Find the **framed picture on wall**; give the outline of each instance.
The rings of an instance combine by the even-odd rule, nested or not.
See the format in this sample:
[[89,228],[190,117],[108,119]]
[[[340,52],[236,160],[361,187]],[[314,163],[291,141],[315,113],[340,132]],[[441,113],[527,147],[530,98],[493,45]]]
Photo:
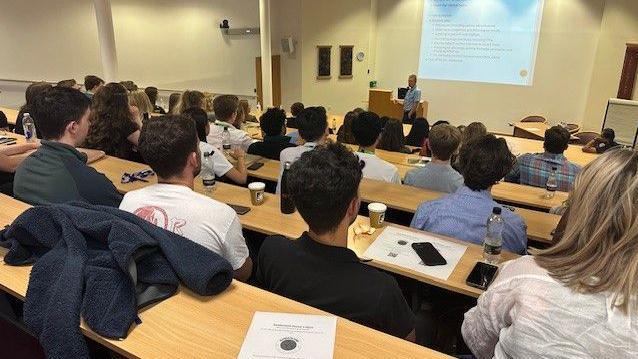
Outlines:
[[339,46],[340,52],[340,70],[339,79],[353,79],[353,50],[354,46],[350,45],[343,45]]
[[318,56],[317,79],[331,79],[331,50],[332,46],[317,46]]

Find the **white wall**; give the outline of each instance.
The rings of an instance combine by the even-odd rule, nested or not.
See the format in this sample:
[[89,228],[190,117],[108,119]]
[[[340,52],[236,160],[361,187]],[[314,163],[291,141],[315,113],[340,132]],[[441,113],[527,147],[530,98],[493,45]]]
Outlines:
[[605,10],[600,33],[600,39],[595,57],[595,64],[591,79],[591,83],[583,125],[583,129],[600,132],[608,99],[616,97],[623,65],[626,47],[626,43],[638,43],[638,2],[634,0],[606,0]]
[[[44,80],[56,82],[63,79],[74,78],[81,80],[88,73],[101,73],[101,67],[97,34],[97,29],[92,1],[64,0],[45,0],[15,1],[3,0],[0,9],[0,79],[10,79],[39,81]],[[15,107],[20,106],[24,101],[24,90],[27,84],[0,81],[0,105]]]
[[[355,107],[365,106],[363,101],[367,100],[368,92],[368,57],[362,62],[353,59],[353,79],[339,79],[339,45],[354,45],[354,54],[360,51],[368,53],[370,22],[370,0],[350,0],[346,1],[332,0],[320,1],[302,0],[302,37],[303,41],[302,56],[302,91],[304,103],[312,105],[324,105],[329,112],[342,114]],[[327,80],[317,80],[317,49],[318,45],[332,45],[331,68],[332,79]]]
[[119,65],[119,78],[132,80],[141,85],[153,85],[160,88],[177,89],[197,89],[220,93],[231,93],[241,95],[253,95],[255,84],[255,59],[260,53],[259,36],[223,36],[218,24],[224,19],[229,19],[231,27],[259,27],[258,4],[257,0],[188,0],[184,1],[162,0],[111,0]]
[[[279,54],[281,57],[281,72],[282,104],[284,108],[289,109],[291,104],[302,100],[302,49],[303,41],[302,37],[301,0],[273,0],[271,3],[271,25],[272,55]],[[290,54],[283,53],[281,47],[281,38],[292,37],[296,42],[295,51]]]
[[55,0],[8,1],[4,0],[0,8],[0,43],[2,47],[0,54],[0,78],[8,79],[57,81],[75,77],[79,79],[88,73],[100,73],[101,69],[93,1],[63,0]]

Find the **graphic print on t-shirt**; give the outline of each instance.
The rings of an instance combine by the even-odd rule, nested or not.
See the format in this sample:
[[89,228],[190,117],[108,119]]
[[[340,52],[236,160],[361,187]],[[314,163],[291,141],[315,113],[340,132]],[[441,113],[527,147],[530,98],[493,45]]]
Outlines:
[[137,216],[157,226],[170,231],[179,235],[183,235],[181,228],[186,225],[186,220],[174,218],[170,218],[164,209],[156,206],[146,206],[139,208],[133,212]]

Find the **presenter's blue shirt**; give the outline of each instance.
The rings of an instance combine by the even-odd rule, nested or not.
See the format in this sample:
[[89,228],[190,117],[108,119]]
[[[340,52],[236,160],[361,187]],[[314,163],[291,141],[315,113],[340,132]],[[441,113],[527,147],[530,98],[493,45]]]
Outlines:
[[419,88],[415,87],[416,88],[410,88],[407,92],[404,99],[404,110],[405,112],[410,111],[416,106],[418,105],[421,99],[421,91]]

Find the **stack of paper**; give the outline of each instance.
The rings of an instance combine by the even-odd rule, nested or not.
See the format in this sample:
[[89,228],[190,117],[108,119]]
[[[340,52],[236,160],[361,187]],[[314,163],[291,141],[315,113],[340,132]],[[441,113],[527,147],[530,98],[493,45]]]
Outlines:
[[337,318],[333,316],[308,315],[264,312],[255,312],[250,327],[242,345],[238,358],[242,359],[265,358],[324,358],[328,359],[333,358]]
[[[440,279],[447,280],[466,251],[467,246],[440,239],[426,233],[417,233],[390,226],[387,226],[374,242],[370,245],[363,255],[364,257],[410,269]],[[411,246],[416,242],[430,242],[437,249],[447,262],[447,265],[435,266],[427,266],[423,264],[420,258]]]

